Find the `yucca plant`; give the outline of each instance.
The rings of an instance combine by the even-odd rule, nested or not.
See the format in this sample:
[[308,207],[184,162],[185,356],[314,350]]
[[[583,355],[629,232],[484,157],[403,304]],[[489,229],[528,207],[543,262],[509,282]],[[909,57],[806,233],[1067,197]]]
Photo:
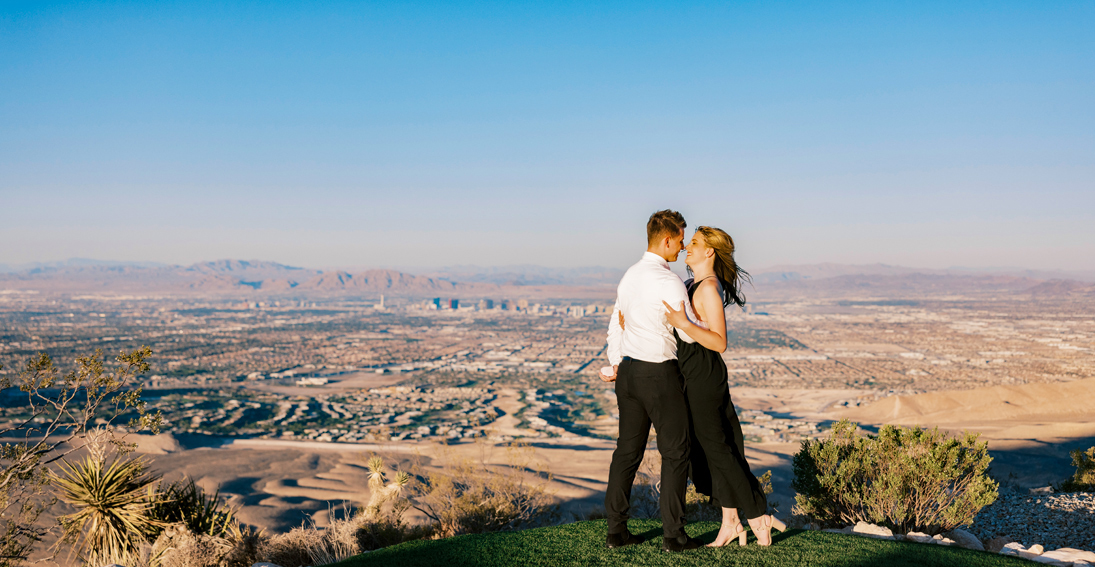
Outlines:
[[144,459],[116,456],[107,464],[103,458],[90,455],[75,463],[63,462],[52,479],[61,499],[77,508],[77,512],[59,518],[64,533],[61,541],[73,544],[73,549],[86,563],[95,565],[124,562],[138,551],[140,545],[163,525],[150,515],[156,497],[151,485],[159,479],[147,470],[148,464]]
[[358,526],[358,544],[361,550],[368,551],[424,536],[427,530],[405,527],[402,517],[411,505],[403,493],[412,478],[406,471],[397,471],[393,480],[389,483],[386,477],[383,460],[378,456],[374,456],[368,460],[370,498],[368,503],[353,520]]
[[367,463],[369,475],[370,500],[364,510],[365,519],[375,521],[381,518],[384,504],[392,503],[388,518],[398,523],[402,515],[411,506],[406,498],[401,498],[402,492],[410,480],[410,475],[404,471],[397,471],[393,481],[386,484],[386,477],[382,458],[374,455]]
[[208,494],[189,477],[185,477],[180,481],[162,485],[156,493],[150,515],[161,524],[184,523],[192,533],[223,537],[228,537],[237,523],[234,509],[222,504],[218,488],[213,494]]

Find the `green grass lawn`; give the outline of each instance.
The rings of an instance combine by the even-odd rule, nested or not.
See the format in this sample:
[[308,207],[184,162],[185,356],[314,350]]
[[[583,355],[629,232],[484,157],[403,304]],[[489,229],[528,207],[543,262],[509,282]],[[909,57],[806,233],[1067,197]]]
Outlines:
[[[733,546],[717,549],[706,548],[682,553],[661,552],[661,523],[655,520],[634,520],[630,523],[631,531],[648,539],[641,545],[611,550],[604,547],[606,522],[599,520],[507,533],[461,536],[447,539],[410,542],[360,555],[337,564],[342,567],[403,567],[436,566],[449,567],[574,566],[601,565],[614,567],[627,566],[768,566],[791,567],[814,566],[1024,566],[1032,563],[1018,558],[943,546],[884,541],[822,532],[794,530],[774,535],[773,546],[761,548],[750,535],[748,547]],[[713,541],[718,529],[717,523],[702,522],[688,525],[689,534],[707,542]]]

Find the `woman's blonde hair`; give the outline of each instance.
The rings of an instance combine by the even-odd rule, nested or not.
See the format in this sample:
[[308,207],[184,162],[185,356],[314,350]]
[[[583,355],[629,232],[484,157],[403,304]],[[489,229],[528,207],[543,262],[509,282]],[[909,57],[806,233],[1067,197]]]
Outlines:
[[707,246],[715,251],[714,264],[714,273],[722,286],[724,295],[723,300],[724,306],[735,304],[743,308],[746,302],[742,289],[744,282],[751,282],[751,276],[737,265],[734,256],[735,245],[732,238],[724,231],[717,228],[705,226],[699,226],[696,232],[702,235]]

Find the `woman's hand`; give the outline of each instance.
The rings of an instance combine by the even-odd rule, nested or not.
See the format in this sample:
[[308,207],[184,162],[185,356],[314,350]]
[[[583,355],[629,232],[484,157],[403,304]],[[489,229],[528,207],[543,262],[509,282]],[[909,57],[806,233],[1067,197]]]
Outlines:
[[669,323],[674,327],[679,329],[683,329],[687,327],[689,323],[689,320],[685,311],[684,301],[680,302],[680,310],[674,310],[668,303],[663,300],[663,304],[666,309],[666,317]]

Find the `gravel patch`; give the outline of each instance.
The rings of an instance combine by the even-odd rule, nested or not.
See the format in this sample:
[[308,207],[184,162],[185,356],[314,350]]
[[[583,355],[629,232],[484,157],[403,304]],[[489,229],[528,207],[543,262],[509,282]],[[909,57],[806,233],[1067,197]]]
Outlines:
[[1046,550],[1068,547],[1095,551],[1095,493],[1085,492],[1054,494],[1042,493],[1033,495],[1028,491],[1000,486],[998,501],[980,511],[969,531],[984,541],[1003,536],[1027,546],[1042,544]]

